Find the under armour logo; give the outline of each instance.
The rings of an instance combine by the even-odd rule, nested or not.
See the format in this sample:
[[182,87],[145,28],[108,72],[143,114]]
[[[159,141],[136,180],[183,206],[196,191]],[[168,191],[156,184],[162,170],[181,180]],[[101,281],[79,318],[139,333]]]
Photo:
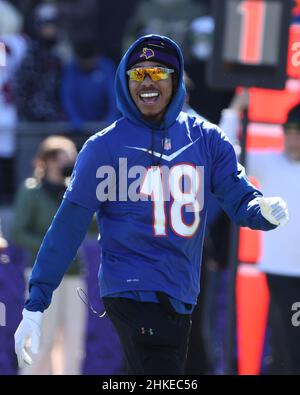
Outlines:
[[152,328],[146,329],[143,327],[141,329],[141,333],[142,335],[146,335],[147,334],[151,336],[154,335],[154,332]]
[[153,50],[149,48],[143,48],[142,54],[140,55],[140,59],[141,58],[145,57],[145,59],[149,59],[155,56],[155,54]]

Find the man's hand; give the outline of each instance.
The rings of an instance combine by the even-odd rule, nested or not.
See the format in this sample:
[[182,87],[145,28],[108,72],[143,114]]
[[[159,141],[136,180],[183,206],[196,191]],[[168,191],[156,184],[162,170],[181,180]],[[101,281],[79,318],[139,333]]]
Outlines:
[[267,198],[261,197],[257,197],[259,198],[253,199],[259,204],[261,211],[262,216],[274,225],[283,225],[287,223],[289,219],[287,204],[282,198],[278,197],[271,197]]
[[42,317],[42,313],[38,311],[34,312],[23,309],[23,318],[16,331],[14,336],[15,340],[15,351],[17,355],[18,362],[19,368],[23,368],[26,364],[31,365],[32,361],[31,356],[27,353],[29,347],[32,353],[37,354],[39,347],[40,328]]

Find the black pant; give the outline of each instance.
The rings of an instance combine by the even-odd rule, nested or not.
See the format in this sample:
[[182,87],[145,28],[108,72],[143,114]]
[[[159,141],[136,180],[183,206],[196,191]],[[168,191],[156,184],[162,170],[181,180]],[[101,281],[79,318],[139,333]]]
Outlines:
[[296,302],[300,302],[300,277],[295,277],[272,275],[268,274],[267,277],[270,294],[270,307],[269,314],[270,338],[272,357],[272,362],[270,369],[270,374],[300,374],[300,326],[292,326],[292,316],[295,312],[292,309],[292,305]]
[[170,314],[166,312],[160,303],[140,302],[134,300],[123,298],[103,298],[106,311],[113,324],[120,339],[127,363],[127,373],[133,375],[183,375],[187,352],[189,334],[191,324],[190,315],[176,314]]

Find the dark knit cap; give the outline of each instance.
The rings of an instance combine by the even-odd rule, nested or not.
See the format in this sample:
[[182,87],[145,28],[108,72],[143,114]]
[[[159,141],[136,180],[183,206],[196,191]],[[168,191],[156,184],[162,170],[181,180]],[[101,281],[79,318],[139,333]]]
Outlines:
[[177,72],[179,72],[179,67],[180,67],[178,55],[176,49],[172,46],[165,42],[158,40],[154,40],[152,39],[148,41],[144,41],[134,48],[133,52],[130,54],[127,66],[128,70],[137,63],[148,60],[151,61],[156,61],[170,68],[172,68]]

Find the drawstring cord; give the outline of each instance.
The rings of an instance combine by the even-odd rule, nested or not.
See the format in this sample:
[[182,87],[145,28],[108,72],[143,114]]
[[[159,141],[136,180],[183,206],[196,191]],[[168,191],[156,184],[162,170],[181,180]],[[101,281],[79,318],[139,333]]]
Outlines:
[[[90,303],[88,299],[88,295],[86,293],[82,288],[78,287],[77,288],[76,290],[79,297],[84,304],[89,307],[90,310],[100,318],[102,318],[106,315],[106,311],[105,311],[101,314],[95,310],[91,304]],[[84,296],[84,298],[83,298],[81,294],[85,295]]]

